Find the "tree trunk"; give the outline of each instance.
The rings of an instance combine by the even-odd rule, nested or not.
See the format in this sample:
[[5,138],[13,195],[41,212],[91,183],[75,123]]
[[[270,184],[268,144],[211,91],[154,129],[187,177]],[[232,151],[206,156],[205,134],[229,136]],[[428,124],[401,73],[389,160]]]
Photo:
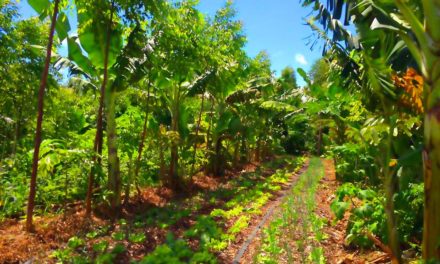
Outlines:
[[39,89],[38,98],[38,112],[36,129],[35,138],[35,143],[33,157],[32,171],[30,185],[30,190],[28,200],[27,210],[26,229],[29,232],[33,231],[33,212],[35,200],[36,190],[36,182],[38,169],[39,155],[40,146],[42,138],[41,137],[43,116],[44,106],[44,95],[47,82],[51,57],[51,53],[53,44],[53,40],[58,11],[59,0],[55,0],[54,7],[49,34],[49,38],[46,53],[45,64],[42,75]]
[[124,205],[127,205],[129,201],[130,195],[130,189],[131,185],[133,182],[133,173],[132,158],[130,154],[130,156],[128,166],[127,184],[126,184],[125,188]]
[[261,138],[262,137],[258,136],[256,144],[255,155],[255,160],[256,162],[260,162],[260,158],[261,146]]
[[107,116],[107,134],[108,156],[108,188],[111,193],[110,196],[110,202],[112,210],[116,214],[113,216],[118,216],[119,214],[121,202],[121,188],[120,167],[118,155],[117,141],[116,122],[115,117],[116,95],[116,91],[109,91],[106,98],[107,102],[106,108]]
[[159,148],[159,152],[160,170],[159,172],[160,178],[163,184],[166,184],[167,179],[165,178],[166,174],[165,162],[164,153],[164,148],[163,143],[159,143],[161,144],[158,144]]
[[[140,142],[139,143],[137,161],[136,159],[136,164],[134,176],[134,179],[135,183],[138,177],[140,168],[140,164],[145,143],[147,132],[147,126],[149,114],[150,93],[150,89],[151,85],[150,84],[150,80],[148,80],[147,89],[147,96],[146,109],[144,122],[143,126],[143,130],[141,136]],[[139,196],[140,194],[140,190],[138,185],[136,182],[136,187],[138,194]]]
[[424,14],[424,21],[418,21],[411,8],[407,6],[405,1],[401,0],[396,0],[395,2],[404,18],[410,22],[414,35],[418,41],[417,46],[414,42],[414,39],[402,34],[401,37],[406,43],[410,51],[422,70],[424,77],[424,92],[423,94],[425,114],[424,121],[424,148],[423,155],[424,177],[424,189],[425,193],[424,216],[423,240],[422,251],[424,260],[428,261],[432,259],[440,260],[440,184],[440,78],[440,27],[438,27],[440,20],[438,15],[440,11],[440,0],[430,0],[422,1]]
[[191,180],[192,182],[192,177],[194,173],[195,164],[196,160],[197,144],[197,139],[200,127],[202,114],[204,105],[204,96],[202,93],[202,98],[201,105],[198,117],[197,125],[196,127],[194,145],[194,150],[192,159],[192,163],[190,173]]
[[[103,121],[104,101],[108,78],[108,61],[110,45],[110,40],[111,26],[113,18],[114,8],[114,2],[112,1],[110,20],[107,26],[106,46],[104,52],[104,59],[103,80],[101,85],[100,92],[99,106],[97,120],[97,125],[94,142],[94,147],[93,151],[96,152],[92,158],[92,167],[89,174],[88,182],[88,186],[86,198],[86,217],[90,217],[92,209],[93,189],[95,184],[94,181],[94,177],[96,166],[101,166],[101,162],[103,139]],[[96,165],[96,161],[98,161]]]
[[[178,165],[178,144],[177,140],[180,140],[180,134],[178,139],[173,137],[171,141],[171,145],[170,149],[171,151],[169,172],[168,179],[168,186],[175,191],[180,184],[180,182],[178,170],[179,166]],[[178,134],[179,132],[180,98],[180,91],[181,87],[179,83],[179,86],[175,88],[173,96],[172,112],[171,129],[174,132]]]
[[210,135],[212,129],[213,115],[214,101],[215,100],[211,99],[211,103],[210,114],[209,112],[210,118],[209,125],[207,131],[207,137],[206,150],[209,151],[211,147],[210,144],[211,144]]
[[317,155],[321,155],[322,143],[322,131],[321,124],[319,124],[317,139]]
[[389,116],[389,112],[384,107],[385,117],[387,123],[389,127],[389,129],[385,145],[384,154],[385,152],[384,160],[382,165],[383,169],[385,194],[386,198],[385,211],[387,218],[387,224],[389,241],[389,245],[392,252],[391,260],[393,264],[398,264],[402,262],[401,256],[400,245],[397,227],[397,223],[395,214],[394,199],[396,180],[394,173],[390,168],[390,164],[392,148],[392,135],[394,128],[394,124]]
[[239,165],[240,161],[240,141],[237,140],[236,145],[235,143],[234,154],[233,166],[236,167]]
[[[439,96],[440,86],[440,80],[437,74],[437,79],[433,80],[427,79],[426,84],[432,86],[427,88],[430,91],[431,97],[436,96],[436,100],[430,99],[433,103],[427,102],[427,107],[424,124],[424,141],[425,149],[423,153],[425,201],[424,214],[423,247],[423,259],[428,260],[433,259],[440,260],[440,100]],[[440,56],[437,60],[437,65],[440,65]]]
[[248,162],[247,155],[248,150],[246,141],[246,137],[244,133],[243,134],[241,140],[241,156],[240,160],[243,164],[244,163]]
[[[177,143],[173,137],[171,144],[171,152],[169,170],[167,182],[168,187],[172,189],[176,189],[177,185],[178,171],[178,147]],[[177,128],[178,118],[177,112],[176,111],[174,116],[173,114],[172,123],[172,131],[177,132]]]

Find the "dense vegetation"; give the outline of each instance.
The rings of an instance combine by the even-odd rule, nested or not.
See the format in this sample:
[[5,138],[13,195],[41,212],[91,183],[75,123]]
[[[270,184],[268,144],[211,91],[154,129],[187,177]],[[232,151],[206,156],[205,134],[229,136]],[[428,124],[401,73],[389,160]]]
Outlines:
[[[268,56],[264,51],[252,58],[244,51],[246,37],[231,1],[210,18],[197,11],[197,1],[86,0],[27,0],[40,17],[22,19],[14,2],[6,0],[0,3],[0,192],[0,221],[26,218],[25,230],[35,233],[34,217],[65,214],[73,208],[90,221],[96,216],[109,221],[71,237],[50,255],[60,261],[110,263],[127,250],[119,241],[147,244],[144,228],[160,228],[169,231],[142,259],[140,263],[214,263],[220,253],[247,227],[274,195],[305,162],[304,154],[330,157],[335,161],[337,179],[342,183],[330,204],[336,221],[349,217],[344,242],[347,247],[364,248],[379,247],[389,255],[392,263],[402,263],[402,251],[412,249],[419,258],[435,263],[440,260],[440,117],[440,4],[438,0],[409,1],[329,0],[326,5],[317,0],[300,1],[315,10],[307,22],[314,35],[312,47],[323,46],[323,57],[308,71],[286,67],[278,78],[273,74]],[[281,206],[286,209],[274,218],[264,230],[266,235],[254,260],[258,263],[276,263],[280,257],[293,261],[286,234],[299,232],[304,236],[296,239],[314,246],[308,257],[302,250],[301,262],[323,263],[323,249],[317,244],[326,238],[322,233],[325,220],[314,214],[314,199],[323,174],[319,158],[310,158],[310,170],[303,174]],[[180,196],[162,207],[149,208],[133,215],[127,212],[139,202],[147,190],[162,187]],[[216,191],[198,192],[196,181],[207,174],[226,182]],[[194,221],[182,232],[173,232],[173,225],[186,218]],[[249,164],[258,165],[257,170],[238,172]],[[298,88],[296,71],[307,84]]]

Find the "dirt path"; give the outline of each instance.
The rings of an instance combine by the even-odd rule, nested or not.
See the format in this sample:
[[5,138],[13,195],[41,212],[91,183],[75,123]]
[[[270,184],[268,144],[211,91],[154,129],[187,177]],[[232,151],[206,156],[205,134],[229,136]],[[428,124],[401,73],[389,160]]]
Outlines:
[[312,158],[308,169],[295,177],[294,184],[289,191],[290,195],[277,202],[275,211],[260,229],[258,225],[252,226],[255,237],[248,237],[252,242],[241,244],[246,246],[246,250],[237,263],[371,263],[386,263],[388,259],[385,253],[378,251],[369,251],[361,252],[353,248],[349,248],[344,245],[345,233],[348,222],[348,213],[343,220],[333,224],[334,216],[330,209],[330,205],[334,198],[335,192],[339,185],[336,179],[334,163],[329,159]]
[[261,229],[268,223],[273,215],[280,206],[288,193],[295,184],[298,179],[307,169],[309,165],[309,161],[308,159],[299,171],[293,173],[289,184],[284,185],[282,190],[276,193],[272,199],[261,209],[262,213],[252,218],[249,226],[240,233],[235,241],[225,250],[219,254],[219,259],[221,263],[249,263],[247,262],[242,262],[247,259],[251,252],[255,252],[255,246],[259,244],[257,242],[260,238]]

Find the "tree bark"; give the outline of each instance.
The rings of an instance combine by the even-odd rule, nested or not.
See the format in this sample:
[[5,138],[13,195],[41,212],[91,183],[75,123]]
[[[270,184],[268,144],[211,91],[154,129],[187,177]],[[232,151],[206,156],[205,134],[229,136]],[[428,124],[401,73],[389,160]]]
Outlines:
[[42,138],[41,136],[44,106],[44,95],[48,77],[50,63],[51,57],[51,53],[53,44],[53,40],[58,11],[59,0],[55,0],[54,7],[49,34],[49,38],[46,53],[45,64],[42,75],[39,89],[38,98],[38,112],[36,129],[35,138],[35,143],[33,156],[32,175],[31,173],[30,190],[28,200],[27,210],[26,229],[29,232],[33,231],[34,228],[33,223],[33,211],[35,203],[36,187],[36,183],[38,168],[40,146]]
[[[107,29],[106,44],[104,52],[104,64],[103,81],[101,85],[100,92],[100,96],[98,113],[97,120],[97,128],[94,141],[94,148],[93,150],[95,153],[92,159],[92,166],[95,166],[95,162],[98,161],[97,165],[100,166],[101,162],[103,139],[103,121],[104,101],[108,78],[108,61],[110,44],[111,32],[111,26],[113,18],[114,8],[114,3],[112,0],[110,19]],[[89,174],[87,194],[86,197],[86,217],[90,217],[91,215],[94,181],[94,175],[96,167],[92,167]]]

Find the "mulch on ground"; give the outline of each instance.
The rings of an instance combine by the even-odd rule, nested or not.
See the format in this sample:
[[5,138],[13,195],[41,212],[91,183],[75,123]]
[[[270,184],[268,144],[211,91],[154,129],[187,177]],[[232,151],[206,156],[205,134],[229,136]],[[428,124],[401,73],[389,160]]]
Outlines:
[[329,159],[324,160],[325,172],[325,176],[321,181],[316,195],[317,207],[315,211],[319,216],[328,219],[328,223],[324,228],[324,232],[328,238],[321,242],[326,260],[328,263],[347,264],[351,263],[355,264],[372,263],[388,263],[390,260],[387,254],[383,252],[374,250],[366,250],[362,251],[356,248],[345,245],[346,231],[350,214],[347,212],[342,220],[332,224],[335,217],[330,208],[331,203],[335,197],[336,190],[339,186],[339,183],[336,179],[335,168],[333,160]]
[[[35,217],[35,233],[28,233],[23,230],[24,222],[16,219],[8,220],[0,224],[0,263],[20,263],[30,260],[40,263],[54,263],[55,259],[49,257],[52,251],[63,247],[69,238],[76,235],[83,234],[104,226],[111,226],[116,229],[118,224],[112,224],[107,218],[104,210],[101,207],[92,219],[85,218],[85,212],[81,203],[74,207],[70,211],[62,215]],[[227,171],[224,177],[213,177],[200,173],[193,178],[193,185],[190,192],[185,195],[175,193],[171,190],[164,187],[149,187],[141,190],[141,194],[131,198],[129,204],[125,205],[122,210],[124,217],[131,223],[131,219],[153,208],[164,208],[171,202],[181,204],[182,208],[190,205],[186,204],[191,197],[203,193],[208,193],[221,188],[227,189],[232,187],[229,183],[231,179],[239,177],[244,173],[253,172],[259,167],[260,163],[250,163],[238,169]],[[176,223],[165,229],[154,226],[146,226],[143,231],[148,239],[142,244],[133,244],[127,241],[123,241],[124,246],[128,249],[117,261],[123,263],[130,259],[139,260],[165,241],[167,232],[172,232],[177,238],[182,237],[184,232],[192,226],[199,215],[208,214],[215,208],[220,208],[227,200],[219,199],[214,205],[208,201],[202,201],[199,210],[179,219]],[[198,241],[189,241],[191,247],[196,248]],[[274,171],[266,171],[264,175],[270,175]],[[87,241],[90,243],[95,241]]]

